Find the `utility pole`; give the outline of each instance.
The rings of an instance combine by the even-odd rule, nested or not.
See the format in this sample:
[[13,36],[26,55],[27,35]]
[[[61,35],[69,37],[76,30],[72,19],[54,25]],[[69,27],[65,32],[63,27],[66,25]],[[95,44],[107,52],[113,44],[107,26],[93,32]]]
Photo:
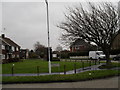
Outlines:
[[50,43],[49,30],[49,15],[48,8],[48,4],[47,0],[45,0],[47,12],[47,25],[48,37],[48,55],[49,63],[48,61],[49,69],[49,74],[51,74],[51,67],[50,54]]

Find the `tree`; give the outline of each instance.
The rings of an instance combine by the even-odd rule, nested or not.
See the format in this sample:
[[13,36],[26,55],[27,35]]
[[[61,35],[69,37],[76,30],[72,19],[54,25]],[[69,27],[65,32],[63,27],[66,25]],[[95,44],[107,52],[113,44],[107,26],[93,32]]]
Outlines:
[[60,52],[60,50],[61,52],[63,48],[61,47],[63,46],[58,45],[55,50]]
[[29,58],[38,58],[38,55],[32,50],[30,50],[29,53]]
[[35,53],[41,58],[45,58],[43,57],[47,54],[47,50],[45,46],[41,44],[39,44],[41,43],[37,41],[34,45],[34,49]]
[[64,30],[65,31],[62,35],[62,40],[69,43],[74,41],[79,38],[84,39],[86,41],[95,43],[97,46],[101,47],[101,48],[106,56],[106,63],[108,66],[111,62],[110,57],[110,52],[112,44],[115,38],[120,32],[119,26],[118,24],[119,20],[118,16],[118,12],[117,8],[114,7],[112,3],[103,3],[96,6],[92,3],[88,2],[89,10],[83,8],[82,4],[81,3],[79,7],[76,6],[75,8],[68,8],[69,13],[67,14],[65,14],[65,21],[61,22],[58,26],[59,28]]

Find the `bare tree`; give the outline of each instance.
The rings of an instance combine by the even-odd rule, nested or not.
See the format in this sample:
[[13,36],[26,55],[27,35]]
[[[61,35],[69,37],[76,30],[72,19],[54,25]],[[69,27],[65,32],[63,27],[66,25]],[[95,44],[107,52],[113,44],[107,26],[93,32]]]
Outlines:
[[106,56],[106,63],[109,64],[111,63],[110,56],[110,52],[112,44],[115,38],[119,33],[120,31],[118,23],[119,21],[118,15],[118,11],[117,8],[114,7],[112,3],[103,3],[98,5],[94,5],[94,3],[88,3],[89,9],[89,10],[83,8],[82,4],[81,3],[79,7],[72,8],[68,8],[69,13],[67,14],[65,14],[65,21],[61,22],[60,25],[57,26],[65,31],[62,36],[62,40],[69,42],[73,42],[75,40],[79,38],[84,39],[84,40],[89,42],[93,42],[100,47],[101,47]]

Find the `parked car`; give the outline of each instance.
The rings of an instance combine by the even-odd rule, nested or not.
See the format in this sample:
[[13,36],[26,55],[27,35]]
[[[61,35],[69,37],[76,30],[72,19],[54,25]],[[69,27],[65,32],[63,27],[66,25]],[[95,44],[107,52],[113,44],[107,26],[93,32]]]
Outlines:
[[120,60],[120,54],[119,54],[114,57],[113,58],[114,61],[119,60]]
[[103,51],[89,51],[89,58],[92,59],[105,59],[105,54],[104,56]]

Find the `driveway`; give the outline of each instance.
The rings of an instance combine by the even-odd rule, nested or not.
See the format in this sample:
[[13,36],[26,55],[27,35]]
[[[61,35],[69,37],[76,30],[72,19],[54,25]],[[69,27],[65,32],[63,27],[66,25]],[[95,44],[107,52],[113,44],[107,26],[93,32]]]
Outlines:
[[113,78],[100,79],[88,81],[73,82],[69,82],[55,83],[39,83],[25,84],[3,84],[3,88],[118,88],[118,78],[120,79],[120,77],[112,77]]

